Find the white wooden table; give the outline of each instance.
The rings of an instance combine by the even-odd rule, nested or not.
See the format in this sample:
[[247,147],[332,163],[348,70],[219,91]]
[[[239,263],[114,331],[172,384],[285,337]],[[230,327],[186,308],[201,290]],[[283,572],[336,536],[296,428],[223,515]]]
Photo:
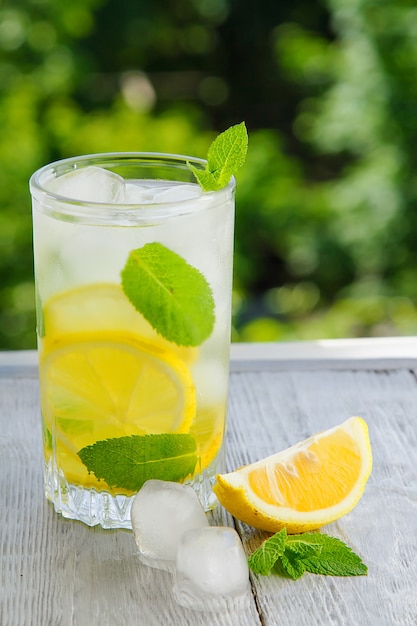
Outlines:
[[[41,436],[38,415],[38,385],[35,352],[0,353],[0,626],[187,626],[271,626],[337,625],[382,626],[417,625],[417,340],[413,338],[283,344],[232,345],[232,361],[227,459],[229,470],[279,451],[319,430],[329,428],[356,414],[365,418],[369,425],[374,457],[374,469],[361,502],[350,514],[323,530],[346,541],[361,556],[370,569],[367,577],[339,578],[304,575],[298,582],[272,576],[251,576],[252,598],[250,609],[244,613],[199,613],[177,607],[171,592],[171,575],[139,564],[132,534],[127,531],[106,531],[60,518],[43,496]],[[219,507],[212,523],[235,525],[249,553],[257,546],[265,535],[233,520]]]

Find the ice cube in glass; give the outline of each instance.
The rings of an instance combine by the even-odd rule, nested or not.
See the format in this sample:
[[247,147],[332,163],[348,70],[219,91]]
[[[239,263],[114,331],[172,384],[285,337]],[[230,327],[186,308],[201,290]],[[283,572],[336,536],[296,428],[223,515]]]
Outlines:
[[129,205],[130,204],[136,205],[149,204],[153,202],[153,197],[154,195],[152,187],[142,185],[138,183],[132,182],[127,182],[125,185],[125,203]]
[[173,571],[178,548],[183,533],[191,529],[208,526],[207,518],[195,492],[190,486],[153,479],[145,483],[134,499],[131,511],[131,520],[136,543],[139,549],[139,558],[145,564],[155,568]]
[[246,555],[238,534],[234,529],[227,527],[213,527],[193,529],[183,534],[177,554],[173,591],[177,603],[187,608],[200,611],[240,610],[248,608],[249,602],[249,572]]
[[125,190],[125,183],[123,178],[107,169],[95,166],[90,166],[73,170],[48,182],[48,188],[49,190],[63,197],[78,201],[111,204],[124,202]]
[[195,199],[201,196],[201,188],[195,184],[175,184],[165,187],[161,187],[159,190],[155,188],[154,198],[154,202],[158,203],[162,203],[183,202],[189,200]]

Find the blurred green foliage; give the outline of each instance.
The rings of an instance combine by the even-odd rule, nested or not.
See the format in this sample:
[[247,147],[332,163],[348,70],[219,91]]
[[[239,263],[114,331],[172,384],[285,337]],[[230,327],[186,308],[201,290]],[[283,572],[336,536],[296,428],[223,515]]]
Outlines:
[[417,10],[412,0],[326,0],[325,5],[298,0],[285,8],[278,3],[223,0],[123,0],[72,0],[69,4],[58,0],[3,0],[0,9],[0,349],[33,348],[35,333],[30,204],[28,180],[34,170],[52,160],[77,154],[116,150],[156,150],[204,156],[213,136],[231,124],[246,120],[251,137],[248,159],[238,178],[236,233],[234,309],[234,340],[257,341],[406,334],[417,332],[417,157],[414,147],[417,131],[415,70],[417,66]]

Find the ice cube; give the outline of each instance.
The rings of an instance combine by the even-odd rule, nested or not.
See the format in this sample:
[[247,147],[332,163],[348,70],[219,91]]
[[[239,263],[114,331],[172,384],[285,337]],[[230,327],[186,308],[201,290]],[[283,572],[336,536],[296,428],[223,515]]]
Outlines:
[[136,543],[139,549],[139,557],[142,562],[155,568],[173,571],[178,547],[183,533],[191,529],[208,526],[207,518],[195,492],[192,487],[176,483],[152,479],[146,482],[136,496],[131,509],[131,520]]
[[154,203],[163,203],[180,202],[198,198],[200,197],[202,192],[200,187],[195,184],[174,184],[159,190],[155,189],[154,194]]
[[153,202],[154,194],[152,188],[134,183],[129,183],[127,182],[125,186],[125,204],[149,204]]
[[227,527],[205,527],[191,530],[183,534],[177,554],[173,593],[178,604],[187,608],[202,611],[217,611],[225,609],[239,610],[249,608],[249,571],[246,556],[240,538],[234,529]]
[[124,202],[125,192],[125,183],[123,178],[116,174],[103,168],[92,166],[86,166],[88,167],[76,169],[52,180],[48,185],[48,189],[57,194],[77,201],[115,204]]

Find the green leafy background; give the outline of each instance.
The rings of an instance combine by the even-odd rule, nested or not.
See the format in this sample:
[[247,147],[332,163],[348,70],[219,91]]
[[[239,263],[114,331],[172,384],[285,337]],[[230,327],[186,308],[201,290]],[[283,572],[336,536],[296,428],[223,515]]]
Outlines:
[[35,332],[30,205],[28,178],[36,168],[54,159],[82,153],[115,150],[158,150],[204,156],[215,134],[245,119],[251,137],[247,163],[238,175],[234,296],[234,341],[286,340],[404,334],[414,334],[417,328],[417,153],[415,149],[417,130],[415,69],[417,62],[417,13],[411,0],[331,0],[282,3],[221,0],[123,0],[26,0],[4,0],[0,7],[0,349],[34,348]]

